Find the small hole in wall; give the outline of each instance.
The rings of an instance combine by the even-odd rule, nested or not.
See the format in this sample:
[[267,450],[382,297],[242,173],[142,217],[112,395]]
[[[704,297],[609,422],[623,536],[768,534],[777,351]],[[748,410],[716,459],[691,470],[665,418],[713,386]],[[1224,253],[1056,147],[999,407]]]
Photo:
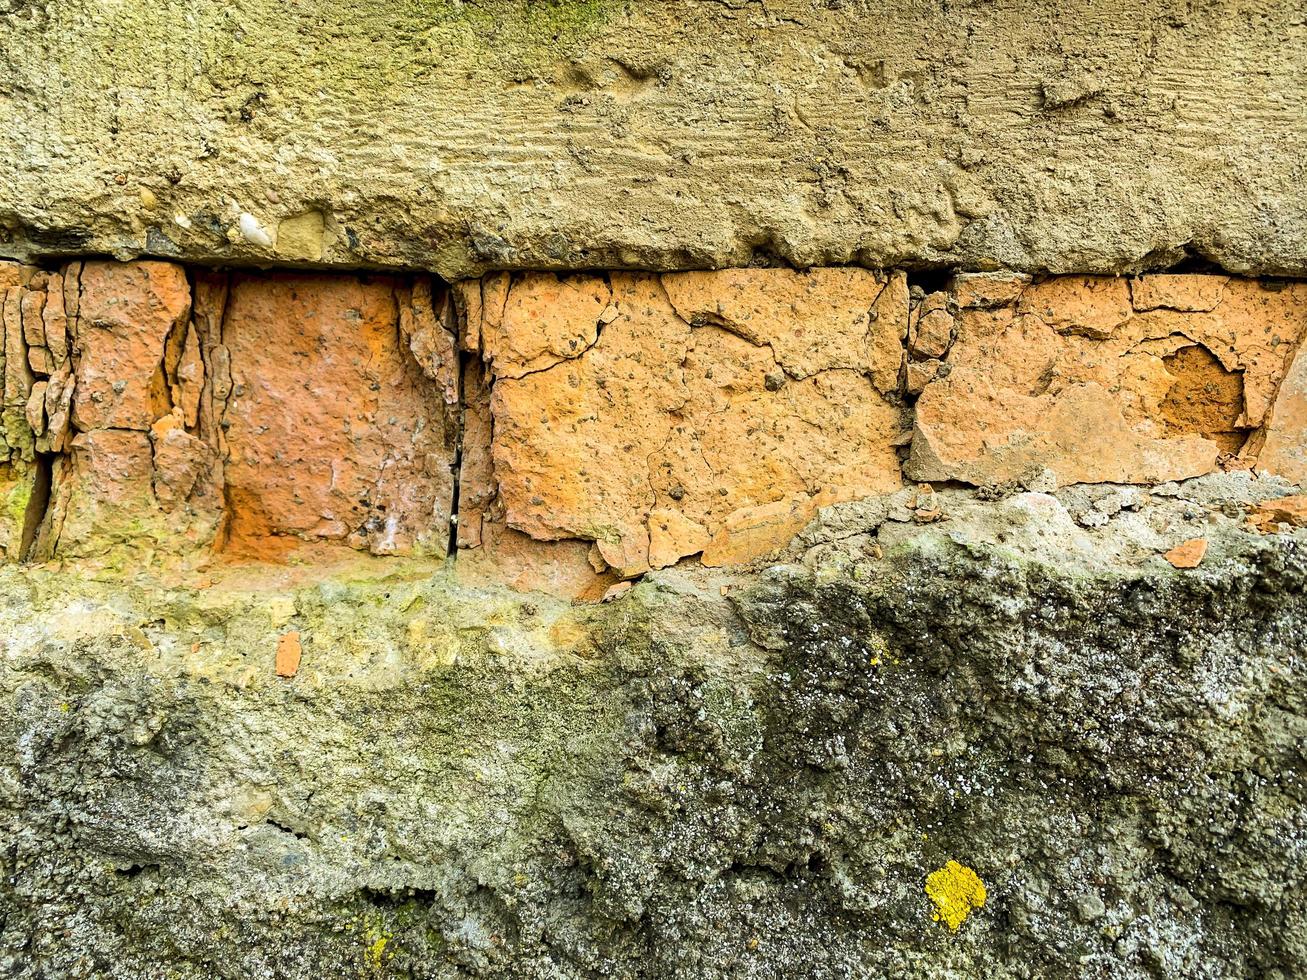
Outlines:
[[1187,253],[1183,258],[1169,266],[1165,271],[1174,274],[1194,274],[1217,275],[1225,274],[1221,266],[1196,254]]
[[125,867],[119,867],[114,869],[115,875],[120,878],[130,880],[136,878],[147,870],[157,870],[159,865],[155,863],[133,863]]
[[927,295],[933,292],[946,290],[955,274],[955,270],[948,268],[920,270],[908,273],[908,282],[910,289],[916,287],[920,289],[921,293]]
[[[1173,253],[1167,257],[1171,260],[1164,264],[1159,264],[1155,260],[1152,264],[1145,264],[1145,269],[1173,274],[1225,274],[1224,270],[1216,263],[1208,259],[1197,249],[1188,243],[1180,248],[1178,255]],[[1150,257],[1145,258],[1146,263]]]
[[55,454],[47,453],[37,453],[35,460],[35,471],[32,489],[25,512],[20,548],[21,560],[30,560],[36,538],[47,511],[51,495]]

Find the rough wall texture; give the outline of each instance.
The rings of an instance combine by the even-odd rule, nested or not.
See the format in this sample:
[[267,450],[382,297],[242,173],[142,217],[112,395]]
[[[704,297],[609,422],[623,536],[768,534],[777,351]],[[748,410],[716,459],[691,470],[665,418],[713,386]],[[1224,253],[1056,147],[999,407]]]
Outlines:
[[1307,566],[1307,17],[1299,3],[778,0],[444,0],[361,2],[0,0],[0,926],[0,974],[21,978],[524,978],[1294,978],[1307,975]]
[[935,264],[1076,272],[1114,272],[1167,265],[1191,251],[1236,272],[1307,272],[1307,100],[1303,99],[1307,26],[1300,3],[1271,0],[1106,0],[872,4],[863,0],[516,0],[286,4],[277,0],[105,3],[94,0],[9,0],[0,10],[0,103],[8,151],[0,155],[0,249],[14,254],[78,252],[433,268],[449,280],[498,268],[705,268],[781,258],[801,266],[854,263],[870,267]]
[[[882,497],[833,509],[762,577],[683,567],[654,573],[620,602],[592,607],[457,585],[396,558],[337,568],[233,572],[200,590],[0,568],[1,686],[11,707],[0,716],[1,964],[18,978],[679,977],[1300,977],[1306,969],[1303,641],[1306,531],[1262,536],[1221,511],[1286,487],[1245,473],[1204,478],[1151,495],[1108,486],[982,502],[959,490],[935,494],[947,520],[918,525],[909,510]],[[926,887],[953,861],[976,874],[986,893],[950,888],[966,917],[951,923]],[[1198,533],[1213,541],[1203,568],[1178,572],[1155,552]],[[303,661],[293,681],[273,676],[274,647],[289,630],[303,637]]]
[[269,277],[236,276],[225,300],[222,335],[230,365],[231,383],[222,422],[231,453],[224,470],[231,540],[242,546],[277,535],[345,540],[379,554],[413,552],[444,555],[449,543],[457,407],[443,398],[456,384],[457,362],[451,337],[445,333],[429,378],[406,342],[444,332],[436,319],[429,280],[403,284],[390,279],[282,275]]
[[55,272],[0,262],[9,283],[4,293],[8,476],[14,487],[3,526],[8,558],[73,558],[115,563],[173,557],[193,563],[216,551],[274,555],[301,540],[341,541],[377,554],[445,554],[450,543],[459,416],[456,341],[442,323],[429,278],[198,272],[193,283],[183,268],[170,262],[71,262]]
[[0,967],[15,977],[1030,977],[1295,977],[1307,972],[1303,643],[1307,643],[1307,495],[1301,493],[1307,292],[1300,283],[1216,275],[1070,276],[959,273],[928,292],[899,271],[754,269],[701,273],[501,273],[447,287],[424,276],[198,270],[160,261],[85,261],[47,268],[3,262],[7,560],[0,566],[0,827]]
[[784,522],[791,537],[821,504],[897,488],[901,481],[894,443],[904,426],[894,404],[907,317],[907,289],[902,275],[889,279],[858,270],[815,270],[807,274],[764,270],[688,276],[612,274],[606,284],[594,279],[579,280],[603,295],[587,309],[576,308],[576,331],[587,331],[590,341],[529,372],[499,357],[500,336],[542,331],[531,313],[533,295],[555,288],[554,276],[529,276],[507,284],[502,315],[482,292],[480,329],[494,380],[489,409],[494,423],[491,451],[506,523],[541,539],[580,537],[595,541],[602,560],[627,577],[701,552],[708,564],[723,564],[744,550],[749,528]]
[[[916,413],[916,430],[907,472],[915,478],[989,484],[1026,479],[1044,467],[1058,484],[1081,482],[1157,483],[1209,473],[1224,456],[1240,456],[1252,433],[1251,462],[1287,370],[1307,333],[1307,283],[1267,284],[1215,276],[1159,275],[1137,279],[1061,277],[1035,285],[1008,277],[962,277],[952,328],[955,339],[929,351],[943,358],[931,362]],[[1277,414],[1278,426],[1291,426],[1288,392],[1285,409]]]
[[445,289],[426,277],[198,272],[193,284],[182,267],[168,263],[91,261],[48,271],[7,264],[5,363],[12,367],[13,498],[30,504],[10,517],[7,537],[29,558],[179,557],[194,564],[214,551],[275,558],[308,541],[344,542],[375,554],[445,555],[448,545],[481,550],[513,580],[537,567],[534,586],[576,595],[693,557],[712,567],[747,562],[786,544],[823,506],[899,490],[906,480],[1047,489],[1078,483],[1158,484],[1236,468],[1302,478],[1302,343],[1307,334],[1307,284],[1212,275],[1064,276],[1038,281],[1011,273],[961,274],[928,295],[904,276],[849,268],[681,273],[497,274]]

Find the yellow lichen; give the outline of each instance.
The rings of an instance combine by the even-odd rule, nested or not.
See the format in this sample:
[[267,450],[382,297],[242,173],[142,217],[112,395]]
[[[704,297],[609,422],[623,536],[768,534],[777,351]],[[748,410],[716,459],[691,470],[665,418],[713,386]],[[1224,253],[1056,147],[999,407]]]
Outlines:
[[973,909],[983,907],[987,896],[986,888],[975,871],[950,859],[945,866],[928,875],[925,884],[925,892],[937,908],[932,920],[945,922],[951,930],[957,930]]
[[[362,919],[363,967],[360,977],[378,977],[384,975],[386,966],[395,956],[394,950],[388,951],[388,947],[394,938],[393,934],[377,919],[368,914]],[[360,929],[360,920],[356,917],[351,922],[350,928],[355,931]]]
[[389,941],[388,937],[383,935],[373,941],[367,948],[365,959],[366,963],[374,970],[379,970],[382,966],[385,949]]

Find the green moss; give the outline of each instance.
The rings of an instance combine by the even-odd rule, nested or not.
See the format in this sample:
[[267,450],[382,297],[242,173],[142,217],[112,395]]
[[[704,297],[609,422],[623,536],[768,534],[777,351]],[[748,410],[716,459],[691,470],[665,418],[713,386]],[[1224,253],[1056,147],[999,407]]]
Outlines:
[[610,14],[615,5],[613,0],[538,0],[520,5],[517,15],[506,18],[498,17],[492,5],[461,4],[462,20],[496,36],[503,41],[527,47],[574,42],[602,23]]
[[3,426],[4,440],[11,454],[17,453],[25,462],[31,462],[34,458],[34,437],[27,422],[24,405],[11,405],[5,407],[0,416]]
[[109,84],[125,65],[137,70],[172,60],[178,48],[184,48],[215,87],[233,117],[252,123],[271,105],[316,104],[323,91],[393,102],[425,89],[495,65],[528,75],[559,59],[598,30],[620,6],[615,0],[484,0],[480,2],[416,0],[294,7],[263,1],[241,6],[203,5],[182,19],[163,16],[157,10],[128,5],[97,9],[93,21],[65,25],[62,30],[79,35],[80,45],[59,51],[63,73]]
[[[1276,782],[1303,710],[1290,660],[1303,627],[1303,564],[1295,552],[1271,564],[1241,564],[1218,586],[1168,575],[1126,594],[1112,577],[1094,583],[943,549],[905,554],[864,586],[779,573],[732,592],[732,614],[649,579],[620,601],[582,612],[539,599],[528,616],[502,594],[435,580],[397,587],[389,581],[265,593],[87,586],[67,571],[0,567],[0,629],[8,638],[1,734],[40,792],[11,793],[9,821],[34,842],[39,861],[15,864],[0,886],[15,934],[39,945],[50,975],[74,975],[93,959],[122,965],[114,977],[176,974],[206,980],[219,956],[231,975],[374,977],[546,975],[671,976],[835,976],[855,962],[870,976],[1078,975],[1087,957],[1131,972],[1116,941],[1148,941],[1166,961],[1157,976],[1193,976],[1193,949],[1250,950],[1229,975],[1302,975],[1307,956],[1295,922],[1298,799]],[[407,602],[415,595],[436,627],[467,640],[456,664],[436,672],[406,669]],[[295,685],[269,678],[275,638],[291,616],[313,637]],[[202,683],[185,673],[220,647],[247,668],[237,684]],[[594,632],[596,653],[579,657],[552,640],[551,618],[564,616]],[[1212,679],[1221,675],[1247,718],[1270,721],[1234,727],[1211,711]],[[85,839],[50,819],[51,798],[88,820]],[[1203,638],[1203,663],[1176,661],[1175,632]],[[766,651],[718,632],[737,623],[769,643]]]
[[5,520],[20,529],[23,524],[33,488],[33,481],[24,474],[14,475],[10,474],[0,480],[9,479],[15,480],[4,493],[3,502],[3,512]]

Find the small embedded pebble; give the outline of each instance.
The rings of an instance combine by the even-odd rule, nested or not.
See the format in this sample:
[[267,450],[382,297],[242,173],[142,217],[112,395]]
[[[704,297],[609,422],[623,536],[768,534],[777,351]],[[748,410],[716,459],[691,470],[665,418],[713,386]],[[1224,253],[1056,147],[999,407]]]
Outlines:
[[271,247],[273,243],[271,237],[256,218],[250,213],[246,212],[241,214],[238,223],[241,236],[249,243],[265,247]]
[[1106,912],[1106,905],[1099,896],[1093,893],[1089,893],[1079,897],[1076,901],[1076,912],[1082,922],[1092,922],[1102,917]]
[[615,584],[608,588],[603,596],[601,601],[605,603],[613,601],[630,590],[633,584],[629,581],[623,581]]

